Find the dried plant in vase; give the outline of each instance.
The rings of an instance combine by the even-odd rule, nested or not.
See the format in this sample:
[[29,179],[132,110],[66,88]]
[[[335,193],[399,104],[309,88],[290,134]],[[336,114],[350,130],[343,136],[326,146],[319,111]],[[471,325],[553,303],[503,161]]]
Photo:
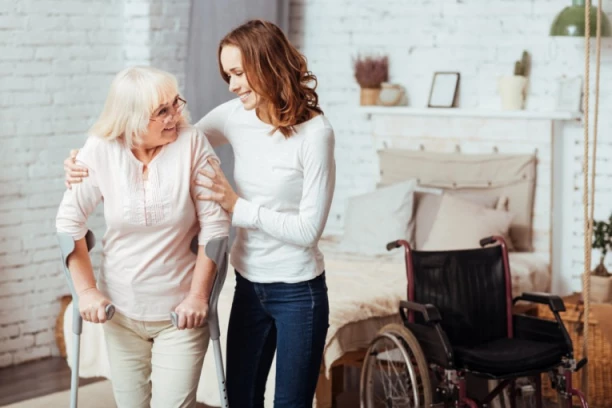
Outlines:
[[376,105],[381,89],[381,84],[388,81],[388,56],[382,56],[378,57],[370,56],[363,57],[359,56],[353,61],[355,79],[361,88],[360,105]]

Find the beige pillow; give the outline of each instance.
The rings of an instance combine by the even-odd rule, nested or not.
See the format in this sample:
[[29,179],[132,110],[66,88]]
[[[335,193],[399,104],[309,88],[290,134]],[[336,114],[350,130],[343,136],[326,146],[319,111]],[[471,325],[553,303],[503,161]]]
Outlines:
[[349,198],[347,206],[344,224],[344,233],[340,248],[347,252],[353,252],[370,255],[385,255],[389,252],[385,249],[387,243],[398,239],[411,240],[413,235],[413,228],[410,224],[413,212],[413,198],[416,181],[410,180],[379,189],[369,193]]
[[418,250],[422,248],[429,236],[440,207],[443,194],[456,196],[482,207],[493,209],[496,205],[498,201],[498,197],[485,194],[465,193],[460,191],[450,191],[442,193],[441,189],[439,193],[431,193],[417,190],[415,193],[415,210],[414,214],[415,226],[414,241],[410,244]]
[[480,239],[494,235],[507,236],[509,228],[513,218],[513,213],[484,208],[471,202],[449,195],[443,195],[439,210],[428,238],[421,250],[452,250],[476,248],[480,247]]

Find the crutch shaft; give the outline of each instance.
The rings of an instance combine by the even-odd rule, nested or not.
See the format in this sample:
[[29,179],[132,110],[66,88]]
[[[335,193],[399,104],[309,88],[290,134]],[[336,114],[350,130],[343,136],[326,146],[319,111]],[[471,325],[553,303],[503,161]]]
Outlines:
[[226,385],[226,381],[224,371],[223,361],[220,342],[217,338],[216,340],[213,340],[213,348],[215,359],[217,375],[220,397],[221,401],[220,402],[222,408],[227,408],[229,407],[228,403]]
[[70,404],[71,408],[77,408],[78,402],[79,373],[80,351],[80,333],[73,333],[73,357],[71,375],[71,388],[70,395],[71,393]]

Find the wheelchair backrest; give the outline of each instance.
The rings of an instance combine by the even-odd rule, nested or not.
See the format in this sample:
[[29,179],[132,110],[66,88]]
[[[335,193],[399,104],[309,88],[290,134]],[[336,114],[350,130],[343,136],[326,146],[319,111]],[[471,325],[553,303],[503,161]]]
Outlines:
[[[412,251],[412,256],[414,291],[414,301],[424,304],[432,304],[438,308],[442,319],[441,324],[453,346],[469,346],[508,336],[506,306],[512,299],[507,299],[503,252],[500,245],[491,247],[466,250],[431,252]],[[417,312],[414,321],[423,322]]]

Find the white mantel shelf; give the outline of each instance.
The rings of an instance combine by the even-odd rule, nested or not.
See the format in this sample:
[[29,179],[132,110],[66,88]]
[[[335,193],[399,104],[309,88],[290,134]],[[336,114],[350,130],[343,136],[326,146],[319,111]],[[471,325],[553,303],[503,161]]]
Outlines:
[[552,111],[532,111],[522,110],[512,111],[490,110],[475,108],[471,109],[455,108],[424,108],[408,107],[360,106],[358,111],[370,117],[374,115],[410,116],[433,117],[453,117],[476,118],[486,118],[536,120],[550,120],[567,121],[582,120],[582,114],[578,112]]

